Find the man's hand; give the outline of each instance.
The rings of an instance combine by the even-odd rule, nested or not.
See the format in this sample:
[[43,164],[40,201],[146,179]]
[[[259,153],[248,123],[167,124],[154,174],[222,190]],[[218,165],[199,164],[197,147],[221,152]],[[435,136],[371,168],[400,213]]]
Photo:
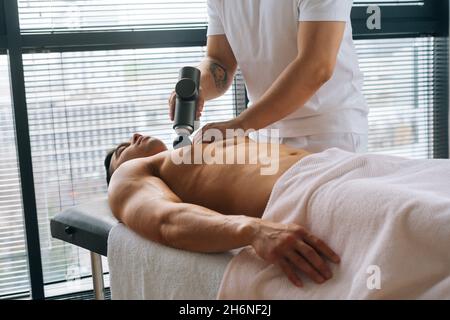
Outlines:
[[193,139],[193,144],[210,143],[215,142],[227,139],[227,129],[234,130],[233,137],[238,135],[242,135],[245,133],[245,129],[239,118],[235,118],[228,121],[210,123],[201,128],[195,135]]
[[[199,120],[202,114],[204,107],[205,100],[204,97],[203,91],[200,87],[196,116],[196,120]],[[174,121],[174,117],[176,101],[176,93],[177,92],[173,91],[169,98],[168,102],[169,106],[169,113],[171,121]]]
[[298,274],[299,271],[305,274],[314,281],[319,284],[323,283],[332,277],[332,273],[324,258],[335,263],[340,263],[340,259],[338,255],[323,242],[301,226],[293,224],[285,225],[262,220],[259,230],[256,233],[252,245],[258,256],[270,263],[278,265],[283,271],[294,285],[302,288],[303,284]]

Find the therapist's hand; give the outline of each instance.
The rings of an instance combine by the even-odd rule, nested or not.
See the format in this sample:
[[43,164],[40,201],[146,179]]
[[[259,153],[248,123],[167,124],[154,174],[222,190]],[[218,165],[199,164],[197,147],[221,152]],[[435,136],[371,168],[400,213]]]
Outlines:
[[[193,144],[209,143],[216,142],[227,138],[227,129],[237,130],[234,132],[234,136],[236,136],[236,133],[244,133],[245,129],[242,123],[239,118],[235,118],[229,121],[219,122],[215,122],[207,124],[199,130],[196,134],[193,139]],[[240,132],[236,131],[240,129]]]
[[[198,104],[197,107],[196,120],[199,120],[202,114],[204,107],[205,102],[203,90],[200,88]],[[176,93],[177,92],[173,91],[169,98],[168,102],[169,106],[169,113],[171,121],[174,121],[174,116],[176,101]]]
[[260,220],[259,226],[252,242],[252,246],[259,257],[268,262],[279,266],[293,284],[299,287],[304,286],[298,274],[300,272],[306,275],[314,281],[319,284],[323,283],[333,276],[326,260],[336,263],[340,262],[339,256],[326,244],[300,225],[292,224],[285,225],[264,220]]

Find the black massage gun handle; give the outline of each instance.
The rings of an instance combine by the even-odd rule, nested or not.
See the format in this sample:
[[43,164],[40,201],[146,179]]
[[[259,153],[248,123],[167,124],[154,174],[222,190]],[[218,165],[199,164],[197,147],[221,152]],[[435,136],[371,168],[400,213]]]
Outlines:
[[179,127],[189,128],[191,134],[194,130],[194,126],[196,118],[197,107],[199,95],[199,91],[201,72],[197,68],[191,67],[185,67],[180,70],[179,79],[175,89],[176,95],[176,103],[174,113],[174,124],[173,128],[175,129]]

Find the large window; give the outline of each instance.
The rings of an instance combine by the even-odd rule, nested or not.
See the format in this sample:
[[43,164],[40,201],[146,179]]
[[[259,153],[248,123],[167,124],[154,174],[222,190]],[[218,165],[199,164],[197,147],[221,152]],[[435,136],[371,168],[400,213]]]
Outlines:
[[[87,251],[51,238],[48,221],[61,210],[106,195],[105,175],[102,163],[106,151],[136,132],[154,135],[170,145],[173,139],[171,123],[167,114],[167,100],[177,80],[179,69],[184,66],[197,65],[205,53],[207,16],[205,0],[184,1],[176,0],[15,0],[0,0],[0,126],[1,152],[0,173],[0,298],[30,294],[30,288],[43,288],[32,293],[35,298],[72,294],[91,288],[89,255]],[[369,148],[371,152],[400,155],[415,158],[448,157],[448,0],[367,0],[355,1],[352,15],[356,47],[365,79],[364,92],[370,107],[370,125]],[[232,87],[225,96],[207,104],[201,123],[230,119],[244,109],[246,102],[244,82],[239,72]],[[367,30],[367,5],[382,4],[382,30]],[[27,205],[22,199],[23,188],[31,185],[37,207]],[[25,241],[34,234],[39,236],[40,250]],[[29,275],[29,263],[42,267],[42,274]],[[8,73],[8,59],[13,71],[12,104]],[[20,174],[19,168],[33,168],[32,183],[27,175]],[[29,232],[30,220],[36,229]],[[25,109],[28,114],[12,111]],[[29,150],[23,149],[24,139]],[[25,132],[30,135],[16,135]]]

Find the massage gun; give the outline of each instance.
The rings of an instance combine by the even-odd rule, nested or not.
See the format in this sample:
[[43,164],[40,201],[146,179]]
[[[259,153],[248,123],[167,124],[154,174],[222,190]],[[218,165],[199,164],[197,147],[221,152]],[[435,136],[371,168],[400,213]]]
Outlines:
[[173,128],[178,136],[173,143],[174,150],[192,144],[189,136],[194,132],[195,128],[196,113],[198,104],[201,72],[197,68],[191,67],[185,67],[180,70],[178,84],[177,82],[175,90],[176,96],[176,100],[174,112],[174,123]]

